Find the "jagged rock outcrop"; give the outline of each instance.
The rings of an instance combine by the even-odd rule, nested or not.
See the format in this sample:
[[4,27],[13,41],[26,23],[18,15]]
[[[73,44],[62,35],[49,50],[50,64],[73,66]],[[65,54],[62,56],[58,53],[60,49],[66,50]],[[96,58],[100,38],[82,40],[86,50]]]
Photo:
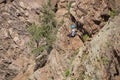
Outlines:
[[[65,80],[63,79],[70,80],[102,80],[119,80],[120,78],[120,73],[119,75],[120,70],[119,68],[120,62],[119,64],[120,53],[119,49],[120,43],[120,30],[119,23],[120,19],[120,15],[116,17],[112,21],[108,22],[105,26],[98,34],[94,36],[93,40],[85,44],[83,48],[82,46],[79,50],[80,52],[77,54],[76,54],[72,52],[65,52],[70,50],[57,50],[60,48],[54,49],[53,49],[50,55],[47,63],[46,66],[36,71],[29,79],[32,80],[50,80],[48,79],[55,80]],[[71,53],[72,54],[71,57],[70,56]],[[68,54],[66,53],[70,53]]]
[[36,11],[40,7],[38,2],[36,1],[31,0],[31,2],[30,2],[26,0],[10,0],[13,2],[3,2],[6,1],[11,1],[9,0],[4,0],[0,5],[0,79],[3,80],[11,80],[19,73],[23,73],[27,71],[28,69],[30,72],[29,68],[31,68],[31,74],[34,67],[34,61],[32,60],[31,51],[28,45],[28,43],[30,40],[29,34],[27,30],[27,25],[32,22],[40,23],[39,22],[38,18],[39,16]]
[[[92,35],[101,29],[105,24],[105,22],[109,20],[109,19],[112,15],[112,13],[111,15],[112,11],[116,11],[116,13],[115,14],[120,11],[120,5],[117,3],[120,3],[118,0],[84,0],[86,1],[78,0],[73,0],[69,1],[70,6],[71,4],[70,12],[75,19],[73,20],[77,22],[79,22],[75,24],[78,24],[78,28],[79,27],[84,30],[84,32],[88,34],[90,36]],[[83,24],[83,26],[79,26],[79,23],[82,24]]]
[[[33,73],[35,68],[35,64],[36,64],[34,59],[35,59],[34,55],[31,55],[31,49],[28,44],[28,43],[30,40],[30,36],[27,30],[28,25],[32,24],[33,23],[40,24],[39,17],[41,6],[46,1],[40,0],[0,0],[0,36],[0,79],[3,80],[13,80],[13,77],[15,80],[22,79],[22,80],[24,79],[26,80],[27,77]],[[53,6],[56,5],[57,0],[52,0]],[[43,61],[42,62],[43,64]]]
[[[74,39],[70,39],[70,38],[66,37],[68,33],[69,34],[70,30],[69,30],[69,27],[71,23],[73,21],[69,19],[69,17],[67,16],[68,11],[67,8],[66,8],[67,6],[66,6],[68,4],[69,1],[68,0],[62,0],[58,3],[58,9],[56,13],[56,16],[57,16],[57,20],[60,21],[62,19],[64,20],[65,23],[64,23],[64,25],[59,29],[59,32],[58,32],[58,38],[57,39],[56,45],[55,47],[50,54],[48,59],[48,62],[46,63],[46,66],[37,70],[34,74],[29,77],[30,80],[48,80],[51,79],[51,80],[64,80],[64,79],[71,80],[71,79],[75,79],[75,80],[79,79],[82,80],[85,79],[85,80],[96,80],[96,78],[95,78],[96,76],[94,76],[94,74],[97,74],[98,77],[98,79],[102,80],[101,79],[105,79],[105,77],[103,76],[104,71],[102,72],[102,70],[101,69],[99,69],[100,71],[98,71],[95,69],[95,71],[94,71],[94,68],[97,68],[95,66],[98,66],[99,67],[99,65],[101,65],[102,63],[100,64],[99,63],[94,64],[92,66],[91,65],[90,66],[88,65],[88,66],[86,66],[87,65],[87,62],[85,62],[87,60],[87,61],[90,61],[89,59],[87,59],[88,57],[86,57],[83,59],[82,60],[78,60],[78,61],[74,62],[75,64],[73,64],[73,66],[71,65],[71,63],[76,57],[75,57],[77,54],[75,54],[75,52],[74,52],[76,49],[79,48],[79,46],[83,46],[83,44],[82,42],[77,35]],[[86,12],[86,14],[81,12],[82,14],[84,14],[84,16],[85,18],[80,18],[83,17],[83,15],[81,17],[78,17],[79,13],[78,14],[74,14],[75,11],[73,12],[72,9],[74,9],[75,8],[75,2],[73,1],[73,3],[71,4],[73,6],[70,9],[73,18],[74,17],[76,19],[76,21],[78,21],[78,23],[82,23],[82,24],[85,24],[83,25],[83,28],[86,32],[89,33],[93,35],[94,31],[95,31],[96,34],[96,30],[99,30],[100,28],[104,26],[103,24],[106,21],[100,16],[104,14],[104,9],[106,9],[107,6],[108,6],[107,2],[104,1],[90,1],[90,0],[87,1],[78,1],[78,2],[81,2],[82,5],[78,5],[81,6],[86,10],[84,10],[82,9],[82,11],[85,11]],[[91,55],[90,58],[93,58],[93,59],[91,59],[91,63],[92,63],[92,60],[93,60],[93,63],[94,63],[94,57],[96,59],[96,57],[94,56],[92,57],[93,54],[91,53]],[[97,22],[96,20],[99,20],[99,18],[101,18],[100,20],[100,24],[99,25],[93,21],[95,21]],[[84,77],[81,77],[81,76],[84,76],[84,72],[88,69],[88,72],[85,73],[86,75],[85,75],[86,77],[84,78]],[[85,23],[82,23],[81,19],[84,19],[88,21],[84,21]],[[85,62],[85,65],[83,66],[80,65],[80,64]],[[109,11],[107,12],[107,14],[104,15],[108,15],[110,17]],[[104,68],[104,65],[102,65],[103,68],[102,68],[103,70],[106,70],[106,68]],[[87,53],[87,50],[84,50],[85,54],[89,54]],[[106,64],[107,62],[105,57],[105,63],[103,62],[103,64]],[[90,75],[90,78],[89,75],[87,75],[87,73],[89,74],[89,73],[94,73]],[[96,3],[96,5],[94,7],[92,3]],[[98,9],[98,11],[97,10],[93,10],[93,8],[97,8]],[[93,41],[90,41],[94,43],[91,44],[96,44],[96,42]],[[79,74],[79,70],[78,69],[80,68],[80,69],[83,69],[80,71],[80,74]],[[77,66],[76,65],[80,65],[78,68],[78,69],[76,69]],[[78,8],[76,8],[77,11],[80,11],[81,9],[79,10]],[[73,75],[73,78],[72,78],[72,76],[69,77],[68,75]],[[69,74],[69,71],[68,70],[71,69],[70,74]],[[75,74],[73,70],[74,70],[75,67],[75,71],[76,73]],[[120,27],[117,26],[117,29],[116,30]],[[98,5],[98,2],[100,2],[99,5]],[[105,33],[106,34],[106,33],[109,33],[109,31]],[[96,12],[94,14],[92,12]],[[94,15],[94,17],[90,15]],[[85,26],[87,26],[85,30]],[[105,39],[103,37],[100,38]],[[102,57],[98,55],[98,57]],[[76,0],[76,3],[77,3],[77,0]],[[102,47],[98,45],[99,47]],[[80,50],[82,52],[81,48]],[[73,74],[72,74],[72,71],[73,71]],[[67,72],[68,72],[68,75],[67,75]],[[80,76],[77,76],[77,75],[80,75]],[[105,38],[107,39],[108,37]],[[84,6],[83,4],[85,4]],[[86,8],[84,8],[86,6]],[[78,27],[80,27],[79,25]],[[102,55],[101,53],[100,55]],[[91,68],[90,70],[89,68]],[[66,75],[68,76],[66,77]],[[93,77],[92,79],[91,77]],[[108,2],[111,3],[111,2]],[[117,9],[117,8],[114,8]],[[92,33],[89,32],[92,32]],[[104,33],[101,33],[104,34]],[[103,75],[100,74],[103,74]],[[104,59],[103,60],[104,61]],[[86,68],[87,67],[87,69]],[[93,72],[92,71],[93,70]],[[98,74],[97,73],[98,72]]]
[[71,76],[66,79],[69,80],[73,79],[78,80],[119,80],[120,78],[120,60],[120,34],[120,29],[119,24],[120,26],[119,20],[120,22],[120,15],[118,16],[116,16],[112,21],[108,22],[100,32],[96,35],[95,36],[92,41],[91,41],[82,48],[80,48],[80,51],[73,62],[71,69]]
[[60,0],[57,5],[58,5],[57,8],[58,8],[56,12],[57,21],[60,22],[62,19],[64,22],[68,22],[66,24],[66,26],[71,26],[69,25],[73,22],[76,23],[77,27],[80,32],[77,33],[81,36],[81,38],[86,34],[90,37],[96,33],[105,25],[108,20],[112,18],[120,12],[120,4],[119,6],[120,1],[116,0],[88,0],[84,1],[80,0]]
[[[42,54],[38,54],[37,57],[33,55],[31,55],[31,51],[32,49],[27,45],[30,40],[30,36],[27,30],[28,26],[29,25],[33,23],[40,25],[39,14],[41,14],[41,7],[46,0],[0,0],[0,56],[0,79],[3,80],[66,80],[73,80],[71,79],[80,80],[115,80],[119,80],[119,72],[120,72],[119,68],[120,62],[119,57],[120,59],[119,52],[120,54],[119,44],[120,46],[119,40],[120,38],[119,33],[120,35],[119,26],[119,20],[120,22],[119,16],[113,20],[115,21],[110,21],[109,22],[110,17],[112,19],[120,9],[119,0],[84,0],[86,1],[80,0],[51,0],[52,2],[52,6],[55,7],[56,19],[58,23],[57,25],[58,29],[57,38],[54,47],[50,53],[44,52]],[[70,38],[67,36],[71,31],[69,27],[73,22],[77,25],[78,31],[76,37],[72,38]],[[84,42],[83,37],[86,33],[89,37],[93,36],[93,40],[90,38],[91,41],[87,43],[82,43]],[[94,37],[93,33],[94,34],[100,30],[102,27],[103,29]],[[109,21],[108,24],[103,28],[107,21]],[[114,33],[111,32],[116,32]]]

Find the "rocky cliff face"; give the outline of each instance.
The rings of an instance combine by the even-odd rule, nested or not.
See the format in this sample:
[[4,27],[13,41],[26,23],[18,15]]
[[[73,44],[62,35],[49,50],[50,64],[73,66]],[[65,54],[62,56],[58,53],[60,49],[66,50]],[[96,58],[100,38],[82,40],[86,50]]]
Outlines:
[[[34,65],[34,62],[31,56],[31,51],[29,47],[28,48],[28,43],[30,40],[29,33],[28,35],[27,29],[27,25],[32,22],[34,22],[38,23],[38,16],[37,9],[40,7],[37,1],[35,1],[35,2],[31,0],[28,4],[28,1],[26,0],[12,0],[8,2],[8,0],[4,0],[3,3],[1,0],[0,9],[0,79],[3,80],[11,80],[19,73],[24,73],[28,68],[29,70],[29,66]],[[31,71],[32,73],[32,70]]]
[[[120,43],[120,31],[119,26],[120,16],[118,16],[120,10],[119,0],[84,0],[86,1],[80,0],[52,0],[52,5],[55,9],[56,21],[58,22],[57,27],[59,28],[57,34],[57,38],[53,49],[49,54],[45,51],[39,55],[30,54],[32,50],[28,44],[30,40],[30,35],[27,29],[31,23],[40,24],[39,16],[41,13],[41,8],[43,3],[47,1],[39,0],[0,0],[0,79],[3,80],[120,80],[119,70],[120,66],[120,47],[119,49]],[[78,29],[77,36],[73,38],[70,38],[67,36],[71,31],[69,27],[71,23],[75,23]],[[40,60],[36,61],[39,57]]]
[[[119,71],[120,73],[119,64],[119,53],[120,55],[119,48],[120,44],[119,39],[120,39],[119,32],[120,34],[119,27],[120,29],[119,24],[120,26],[119,22],[120,18],[119,17],[120,15],[116,17],[110,22],[105,25],[104,28],[102,28],[98,34],[94,36],[94,38],[86,45],[82,48],[80,48],[80,52],[78,54],[75,58],[73,62],[72,66],[70,70],[71,70],[71,76],[66,79],[70,80],[69,79],[89,80],[119,80],[120,78]],[[72,79],[71,77],[72,75]]]

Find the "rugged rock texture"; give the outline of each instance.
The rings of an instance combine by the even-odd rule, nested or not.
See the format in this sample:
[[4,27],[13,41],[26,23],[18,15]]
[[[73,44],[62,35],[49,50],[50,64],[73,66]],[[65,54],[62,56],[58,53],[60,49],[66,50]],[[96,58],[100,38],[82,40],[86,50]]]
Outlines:
[[[0,80],[13,80],[14,76],[15,78],[15,80],[22,79],[22,80],[24,79],[26,80],[30,74],[31,75],[34,71],[35,67],[35,57],[32,57],[35,55],[31,55],[31,49],[28,44],[28,43],[30,40],[30,36],[27,30],[28,25],[29,25],[32,23],[40,24],[39,17],[41,6],[46,1],[40,0],[0,0]],[[57,1],[55,0],[54,0],[51,2],[55,5]]]
[[[99,31],[106,23],[110,18],[113,18],[113,16],[118,14],[120,11],[120,4],[119,6],[120,1],[116,0],[88,0],[84,1],[80,0],[60,0],[57,5],[57,9],[58,8],[56,12],[57,21],[61,22],[59,21],[64,20],[62,21],[67,22],[66,25],[66,26],[70,26],[70,24],[74,22],[77,26],[77,27],[80,32],[78,32],[78,35],[82,37],[86,34],[90,37]],[[68,15],[69,13],[69,17]]]
[[[104,43],[104,37],[105,37],[105,39],[110,38],[108,34],[112,32],[113,31],[107,31],[106,29],[104,33],[100,33],[101,37],[98,39],[102,38],[103,40],[101,40],[100,45],[96,46],[93,46],[93,49],[96,50],[100,50],[101,53],[97,56],[101,59],[101,55],[102,55],[102,61],[101,63],[97,63],[93,60],[95,59],[99,59],[93,54],[98,54],[94,52],[88,57],[87,58],[86,54],[90,53],[85,49],[83,53],[84,56],[84,52],[86,57],[81,56],[82,59],[80,60],[75,61],[73,65],[71,65],[71,64],[75,58],[75,60],[78,59],[74,56],[76,56],[77,48],[78,48],[83,45],[82,41],[79,38],[79,36],[77,36],[73,39],[67,38],[67,34],[71,33],[70,32],[69,28],[70,24],[76,20],[79,28],[80,27],[82,27],[79,25],[84,24],[83,26],[84,27],[79,29],[83,29],[83,32],[79,31],[84,34],[84,32],[89,34],[89,33],[93,35],[93,33],[95,33],[104,26],[103,23],[108,21],[111,15],[110,16],[110,11],[109,9],[106,13],[108,14],[104,14],[104,10],[109,8],[106,6],[109,6],[110,7],[107,2],[103,1],[100,1],[99,5],[97,4],[99,1],[89,1],[91,0],[85,1],[81,1],[79,2],[83,5],[80,6],[87,7],[81,10],[85,11],[86,13],[86,14],[82,12],[80,13],[85,14],[80,17],[76,16],[81,14],[77,13],[79,14],[74,14],[75,10],[73,13],[71,9],[75,8],[75,4],[74,0],[72,4],[70,5],[74,6],[70,8],[71,16],[67,16],[68,12],[67,8],[66,8],[69,3],[69,1],[67,0],[61,0],[58,4],[58,9],[56,13],[57,19],[59,22],[62,18],[63,19],[65,23],[64,24],[59,30],[58,34],[56,35],[58,36],[55,48],[52,51],[49,56],[48,61],[45,67],[41,68],[34,73],[29,79],[32,80],[62,80],[66,79],[69,80],[73,79],[78,80],[96,80],[107,79],[111,77],[108,75],[106,75],[108,77],[106,78],[105,78],[103,73],[106,71],[103,71],[108,69],[109,66],[108,63],[109,58],[105,57],[107,55],[103,55],[102,51],[107,50],[107,48],[105,49],[103,50],[99,49],[95,49],[99,47],[102,48],[101,44],[105,45],[107,43]],[[92,45],[94,45],[98,42],[96,41],[91,41],[90,44]],[[107,19],[108,17],[107,21],[102,17],[102,15],[108,16]],[[90,65],[86,65],[89,63],[86,61],[90,61],[91,60],[92,66]],[[69,77],[67,76],[66,78],[67,73],[68,71],[68,75],[74,75]],[[99,10],[93,10],[93,7],[97,8]],[[116,26],[116,30],[119,32],[118,26]],[[78,11],[82,11],[78,8],[75,9]],[[91,3],[96,3],[96,5],[95,6]],[[83,23],[81,19],[85,19]],[[96,22],[100,22],[99,26]],[[69,73],[69,69],[71,69],[70,74]],[[94,17],[90,15],[94,15],[96,17]],[[91,51],[91,48],[90,47],[86,47],[89,48]],[[88,60],[90,59],[88,58],[93,58],[93,59]],[[83,63],[82,66],[79,64]],[[75,71],[77,73],[74,73],[74,69]],[[103,34],[107,34],[104,36],[103,35]],[[96,68],[97,69],[99,70],[97,72]],[[106,74],[107,74],[109,73],[107,71]],[[85,30],[85,26],[87,26],[86,28]],[[109,74],[111,75],[113,74],[111,73]],[[80,51],[82,52],[81,48]],[[112,80],[112,78],[114,78],[113,76],[111,79]],[[76,3],[78,3],[77,0]],[[100,19],[100,20],[97,19],[101,18]],[[119,22],[119,20],[116,21]],[[107,68],[103,68],[106,67],[108,67]],[[113,8],[116,9],[118,8]],[[69,19],[72,18],[74,19]],[[111,26],[106,26],[109,27]],[[117,35],[116,38],[118,37]],[[103,64],[104,64],[106,65],[102,65]],[[111,3],[110,1],[109,3]],[[88,6],[89,4],[89,8]],[[93,32],[91,33],[89,32]],[[85,46],[87,46],[86,44]],[[109,50],[108,51],[109,54]],[[108,57],[110,57],[109,55]],[[84,67],[83,65],[84,63]],[[77,64],[78,66],[76,66]],[[102,68],[100,67],[102,66]],[[77,67],[77,69],[75,68]],[[87,70],[86,68],[87,66]],[[87,5],[84,5],[85,4]],[[102,7],[99,7],[100,6]],[[85,18],[82,18],[83,17]],[[109,46],[108,48],[109,49]],[[96,67],[97,65],[97,68]],[[114,67],[115,69],[115,66]]]
[[[31,56],[30,53],[31,51],[29,47],[28,46],[28,41],[30,41],[30,39],[29,35],[27,31],[27,27],[28,23],[36,21],[34,22],[38,23],[38,14],[36,13],[37,9],[38,7],[39,9],[39,5],[36,0],[36,2],[30,2],[27,5],[28,1],[26,3],[25,0],[12,0],[12,2],[2,2],[0,5],[0,79],[3,80],[12,80],[18,73],[23,72],[23,73],[29,69],[29,66],[34,65],[34,61],[33,61]],[[32,7],[31,5],[32,3]]]
[[119,28],[120,22],[119,24],[120,19],[120,15],[116,17],[113,20],[106,24],[102,30],[96,35],[95,36],[89,43],[82,48],[80,48],[80,51],[73,62],[71,69],[71,75],[69,79],[69,77],[66,79],[85,80],[119,80],[120,78],[120,67],[119,69],[120,63],[120,34],[120,26]]
[[[42,54],[35,56],[31,54],[31,49],[28,44],[30,40],[30,36],[27,30],[28,25],[32,23],[40,24],[39,16],[43,3],[48,0],[0,0],[0,80],[120,80],[119,76],[120,70],[120,47],[119,49],[120,43],[120,30],[119,28],[120,16],[118,16],[113,20],[112,20],[115,15],[119,13],[120,7],[120,0],[84,0],[86,1],[80,0],[52,0],[52,6],[55,6],[56,18],[57,22],[58,22],[57,26],[59,29],[57,35],[57,39],[53,49],[49,55],[45,50]],[[67,36],[71,31],[69,27],[73,22],[76,24],[78,29],[77,36],[73,38],[70,38]],[[86,34],[91,37],[89,41],[84,43],[83,37],[85,33]],[[100,30],[99,34],[97,32]]]
[[[114,10],[115,11],[119,11],[120,9],[120,5],[118,4],[119,2],[118,0],[114,1],[116,0],[84,0],[86,1],[78,0],[72,0],[68,3],[71,5],[70,11],[72,15],[75,19],[72,20],[78,22],[75,24],[78,24],[78,27],[83,29],[85,33],[86,33],[90,36],[92,35],[101,29],[105,24],[105,22],[109,20],[109,18],[113,15],[109,14]],[[81,24],[83,25],[81,28],[81,25],[79,27],[79,24]]]
[[[120,73],[119,75],[120,69],[119,67],[120,63],[119,64],[120,53],[119,49],[120,43],[120,32],[119,28],[120,29],[119,25],[120,25],[119,20],[120,22],[120,15],[114,19],[106,24],[104,28],[96,35],[94,36],[93,40],[85,44],[84,47],[80,48],[79,51],[81,51],[77,54],[78,53],[68,52],[70,53],[62,51],[63,49],[58,51],[58,47],[57,49],[53,49],[50,55],[47,63],[46,66],[36,71],[29,79],[32,80],[65,80],[63,79],[70,80],[119,80],[120,78]],[[66,72],[66,71],[69,71],[68,76]],[[71,55],[70,54],[72,53],[71,57],[67,55]],[[66,50],[64,51],[68,51],[70,50]]]

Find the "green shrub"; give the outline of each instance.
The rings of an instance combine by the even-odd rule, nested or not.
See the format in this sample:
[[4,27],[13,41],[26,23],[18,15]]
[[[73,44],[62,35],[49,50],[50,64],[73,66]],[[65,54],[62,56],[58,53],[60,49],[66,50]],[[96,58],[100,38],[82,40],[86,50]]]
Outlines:
[[85,41],[89,39],[89,36],[86,34],[83,35],[83,40]]
[[28,30],[31,35],[32,35],[32,40],[37,41],[39,41],[41,37],[42,38],[43,37],[42,34],[43,32],[40,26],[35,24],[34,22],[31,26],[29,26]]
[[111,10],[110,13],[110,17],[112,17],[112,18],[117,15],[117,11],[115,10]]
[[[33,48],[32,52],[34,53],[38,53],[45,50],[46,48],[46,50],[52,47],[53,47],[54,42],[56,38],[56,34],[57,30],[56,26],[56,22],[54,18],[55,17],[54,12],[52,9],[51,3],[50,0],[48,2],[48,3],[42,5],[41,14],[40,15],[41,25],[37,25],[34,23],[30,26],[29,26],[28,30],[32,36],[31,42],[35,43],[34,42],[37,44],[37,47]],[[43,39],[45,39],[46,44],[43,45],[39,45],[39,42]],[[34,44],[33,45],[34,47]]]
[[66,70],[65,73],[65,75],[66,77],[70,75],[70,70]]

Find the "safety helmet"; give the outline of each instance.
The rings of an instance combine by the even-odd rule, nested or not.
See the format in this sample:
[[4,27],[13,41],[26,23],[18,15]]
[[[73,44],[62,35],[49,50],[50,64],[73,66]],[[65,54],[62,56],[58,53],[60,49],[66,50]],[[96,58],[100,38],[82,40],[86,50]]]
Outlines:
[[77,25],[73,24],[71,26],[72,29],[76,28],[76,26]]

